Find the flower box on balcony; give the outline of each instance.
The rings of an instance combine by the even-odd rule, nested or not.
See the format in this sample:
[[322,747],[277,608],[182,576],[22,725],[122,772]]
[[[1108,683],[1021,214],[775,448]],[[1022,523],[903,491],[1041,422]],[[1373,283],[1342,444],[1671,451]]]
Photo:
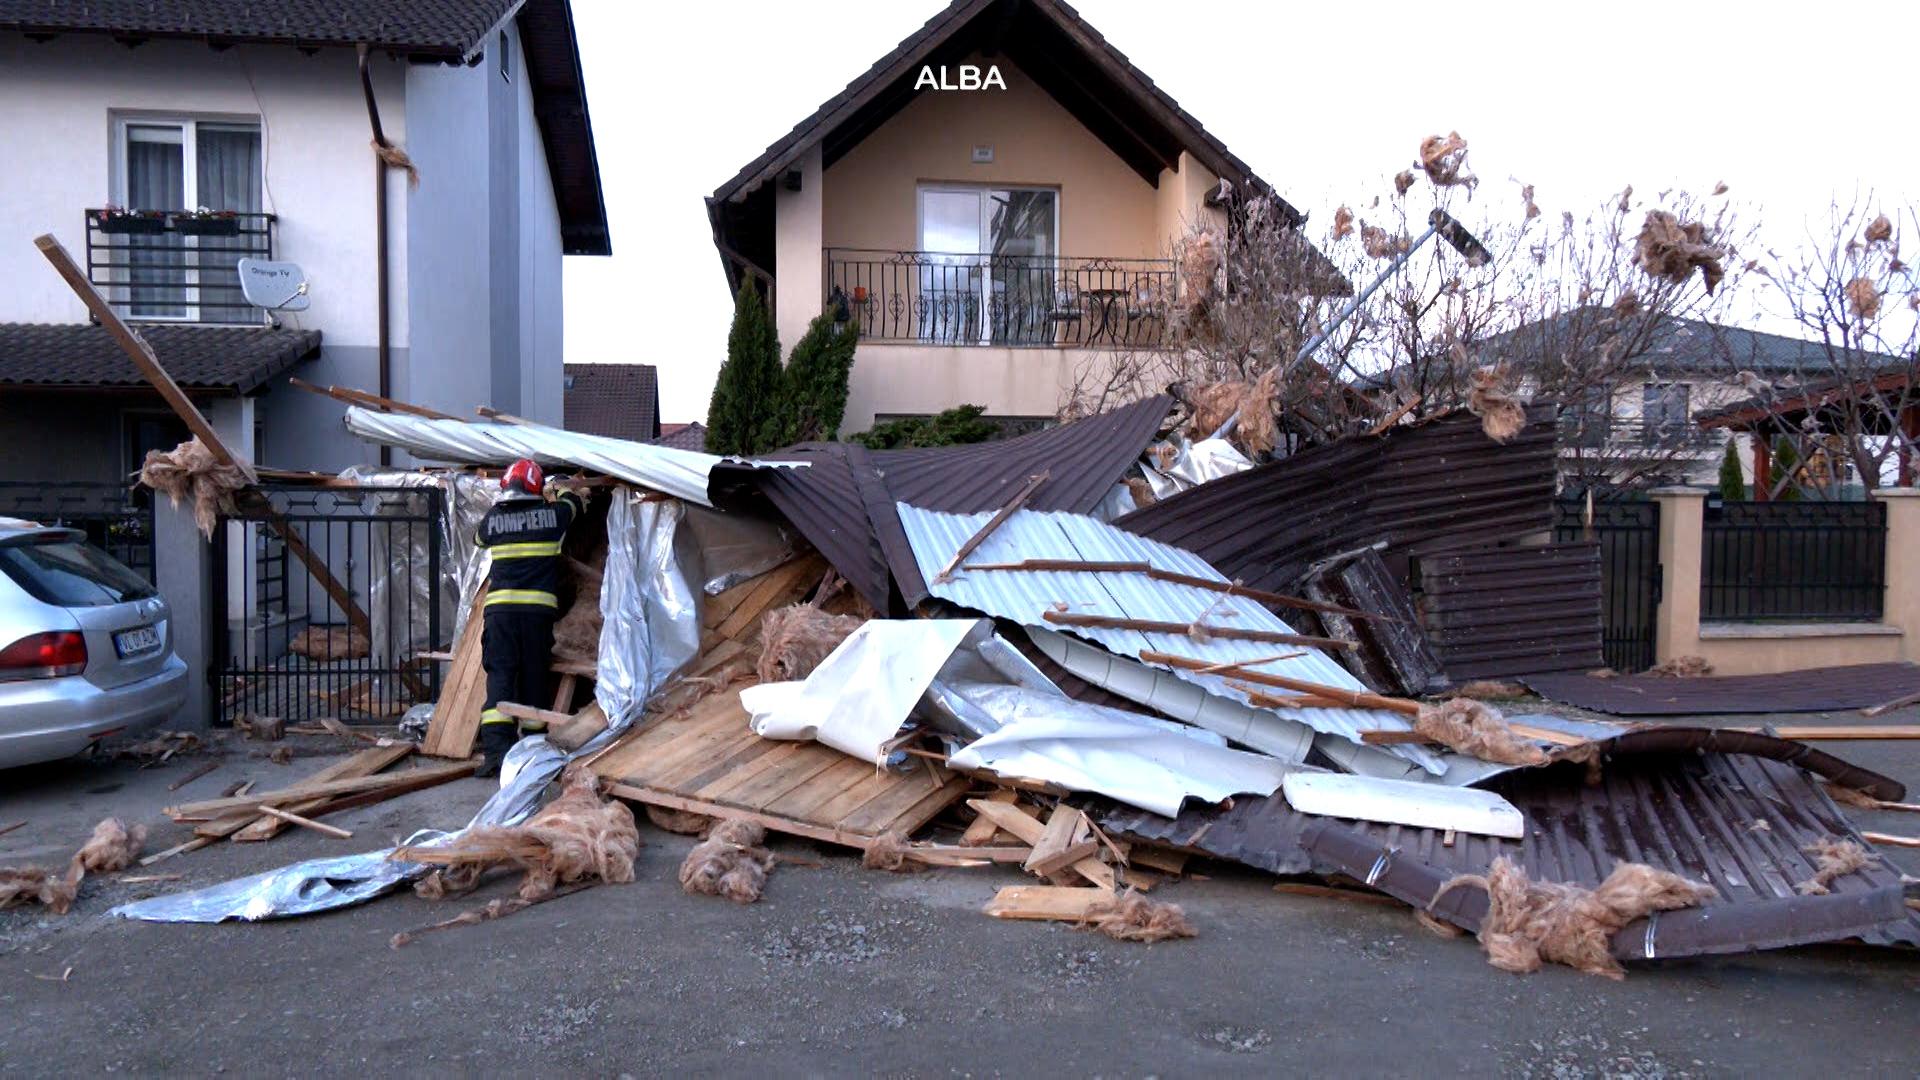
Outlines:
[[239,235],[239,219],[231,214],[183,214],[174,216],[172,220],[175,231],[183,235],[229,237]]
[[109,213],[96,216],[95,221],[103,233],[118,235],[128,235],[132,234],[151,235],[165,232],[166,218],[156,213],[135,211],[119,213]]

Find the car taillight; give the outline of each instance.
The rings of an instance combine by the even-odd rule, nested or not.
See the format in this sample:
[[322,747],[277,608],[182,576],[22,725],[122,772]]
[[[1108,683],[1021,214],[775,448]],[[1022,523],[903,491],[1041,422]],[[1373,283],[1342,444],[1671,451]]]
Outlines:
[[72,630],[31,635],[17,640],[0,652],[0,681],[61,677],[82,673],[87,665],[87,651],[84,636]]

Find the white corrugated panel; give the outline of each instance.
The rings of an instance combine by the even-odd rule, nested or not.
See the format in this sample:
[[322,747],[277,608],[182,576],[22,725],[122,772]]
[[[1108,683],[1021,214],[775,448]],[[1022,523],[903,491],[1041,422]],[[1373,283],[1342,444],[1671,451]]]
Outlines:
[[[376,411],[355,406],[347,408],[346,427],[367,442],[401,448],[423,459],[463,464],[504,465],[525,457],[550,465],[565,464],[587,469],[703,506],[709,506],[708,485],[711,469],[729,459],[704,453],[561,430],[538,424],[429,418]],[[781,467],[804,467],[803,463],[781,463]]]
[[[1187,635],[1067,626],[1047,623],[1043,614],[1064,604],[1069,613],[1190,624],[1205,616],[1208,626],[1294,634],[1287,624],[1254,600],[1152,579],[1143,574],[1070,571],[959,571],[946,583],[934,581],[962,544],[978,532],[993,514],[942,514],[899,503],[898,512],[921,573],[933,595],[976,611],[1085,638],[1120,656],[1136,660],[1143,650],[1188,656],[1213,664],[1255,661],[1284,651],[1301,653],[1293,658],[1248,665],[1247,669],[1363,692],[1368,688],[1337,662],[1318,650],[1215,637],[1203,642]],[[968,566],[1042,560],[1148,563],[1155,568],[1226,583],[1227,579],[1194,554],[1126,532],[1081,515],[1020,511],[1010,516],[965,560]],[[1269,710],[1357,744],[1363,729],[1411,730],[1408,721],[1397,713],[1360,709]],[[1169,668],[1175,675],[1214,694],[1251,704],[1221,676]],[[1399,745],[1383,749],[1437,775],[1447,770],[1440,755],[1421,745]]]

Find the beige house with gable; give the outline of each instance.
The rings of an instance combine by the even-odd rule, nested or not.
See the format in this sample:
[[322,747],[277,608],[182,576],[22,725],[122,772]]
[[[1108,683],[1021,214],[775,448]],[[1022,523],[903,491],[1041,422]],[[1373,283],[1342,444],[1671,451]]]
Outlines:
[[746,274],[769,291],[783,348],[789,348],[823,309],[860,322],[862,335],[843,432],[861,432],[877,419],[930,414],[969,401],[1015,426],[1051,419],[1075,376],[1120,351],[1151,347],[1162,341],[1177,284],[1171,242],[1196,220],[1223,223],[1231,201],[1274,191],[1066,5],[1055,0],[957,0],[719,188],[707,202],[713,233],[731,288]]

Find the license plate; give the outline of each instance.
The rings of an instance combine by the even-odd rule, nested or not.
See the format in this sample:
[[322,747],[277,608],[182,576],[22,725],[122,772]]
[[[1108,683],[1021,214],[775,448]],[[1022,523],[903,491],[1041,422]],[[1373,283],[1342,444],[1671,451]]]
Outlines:
[[114,641],[117,654],[122,658],[139,655],[157,650],[162,644],[158,630],[151,625],[132,629],[115,634]]

